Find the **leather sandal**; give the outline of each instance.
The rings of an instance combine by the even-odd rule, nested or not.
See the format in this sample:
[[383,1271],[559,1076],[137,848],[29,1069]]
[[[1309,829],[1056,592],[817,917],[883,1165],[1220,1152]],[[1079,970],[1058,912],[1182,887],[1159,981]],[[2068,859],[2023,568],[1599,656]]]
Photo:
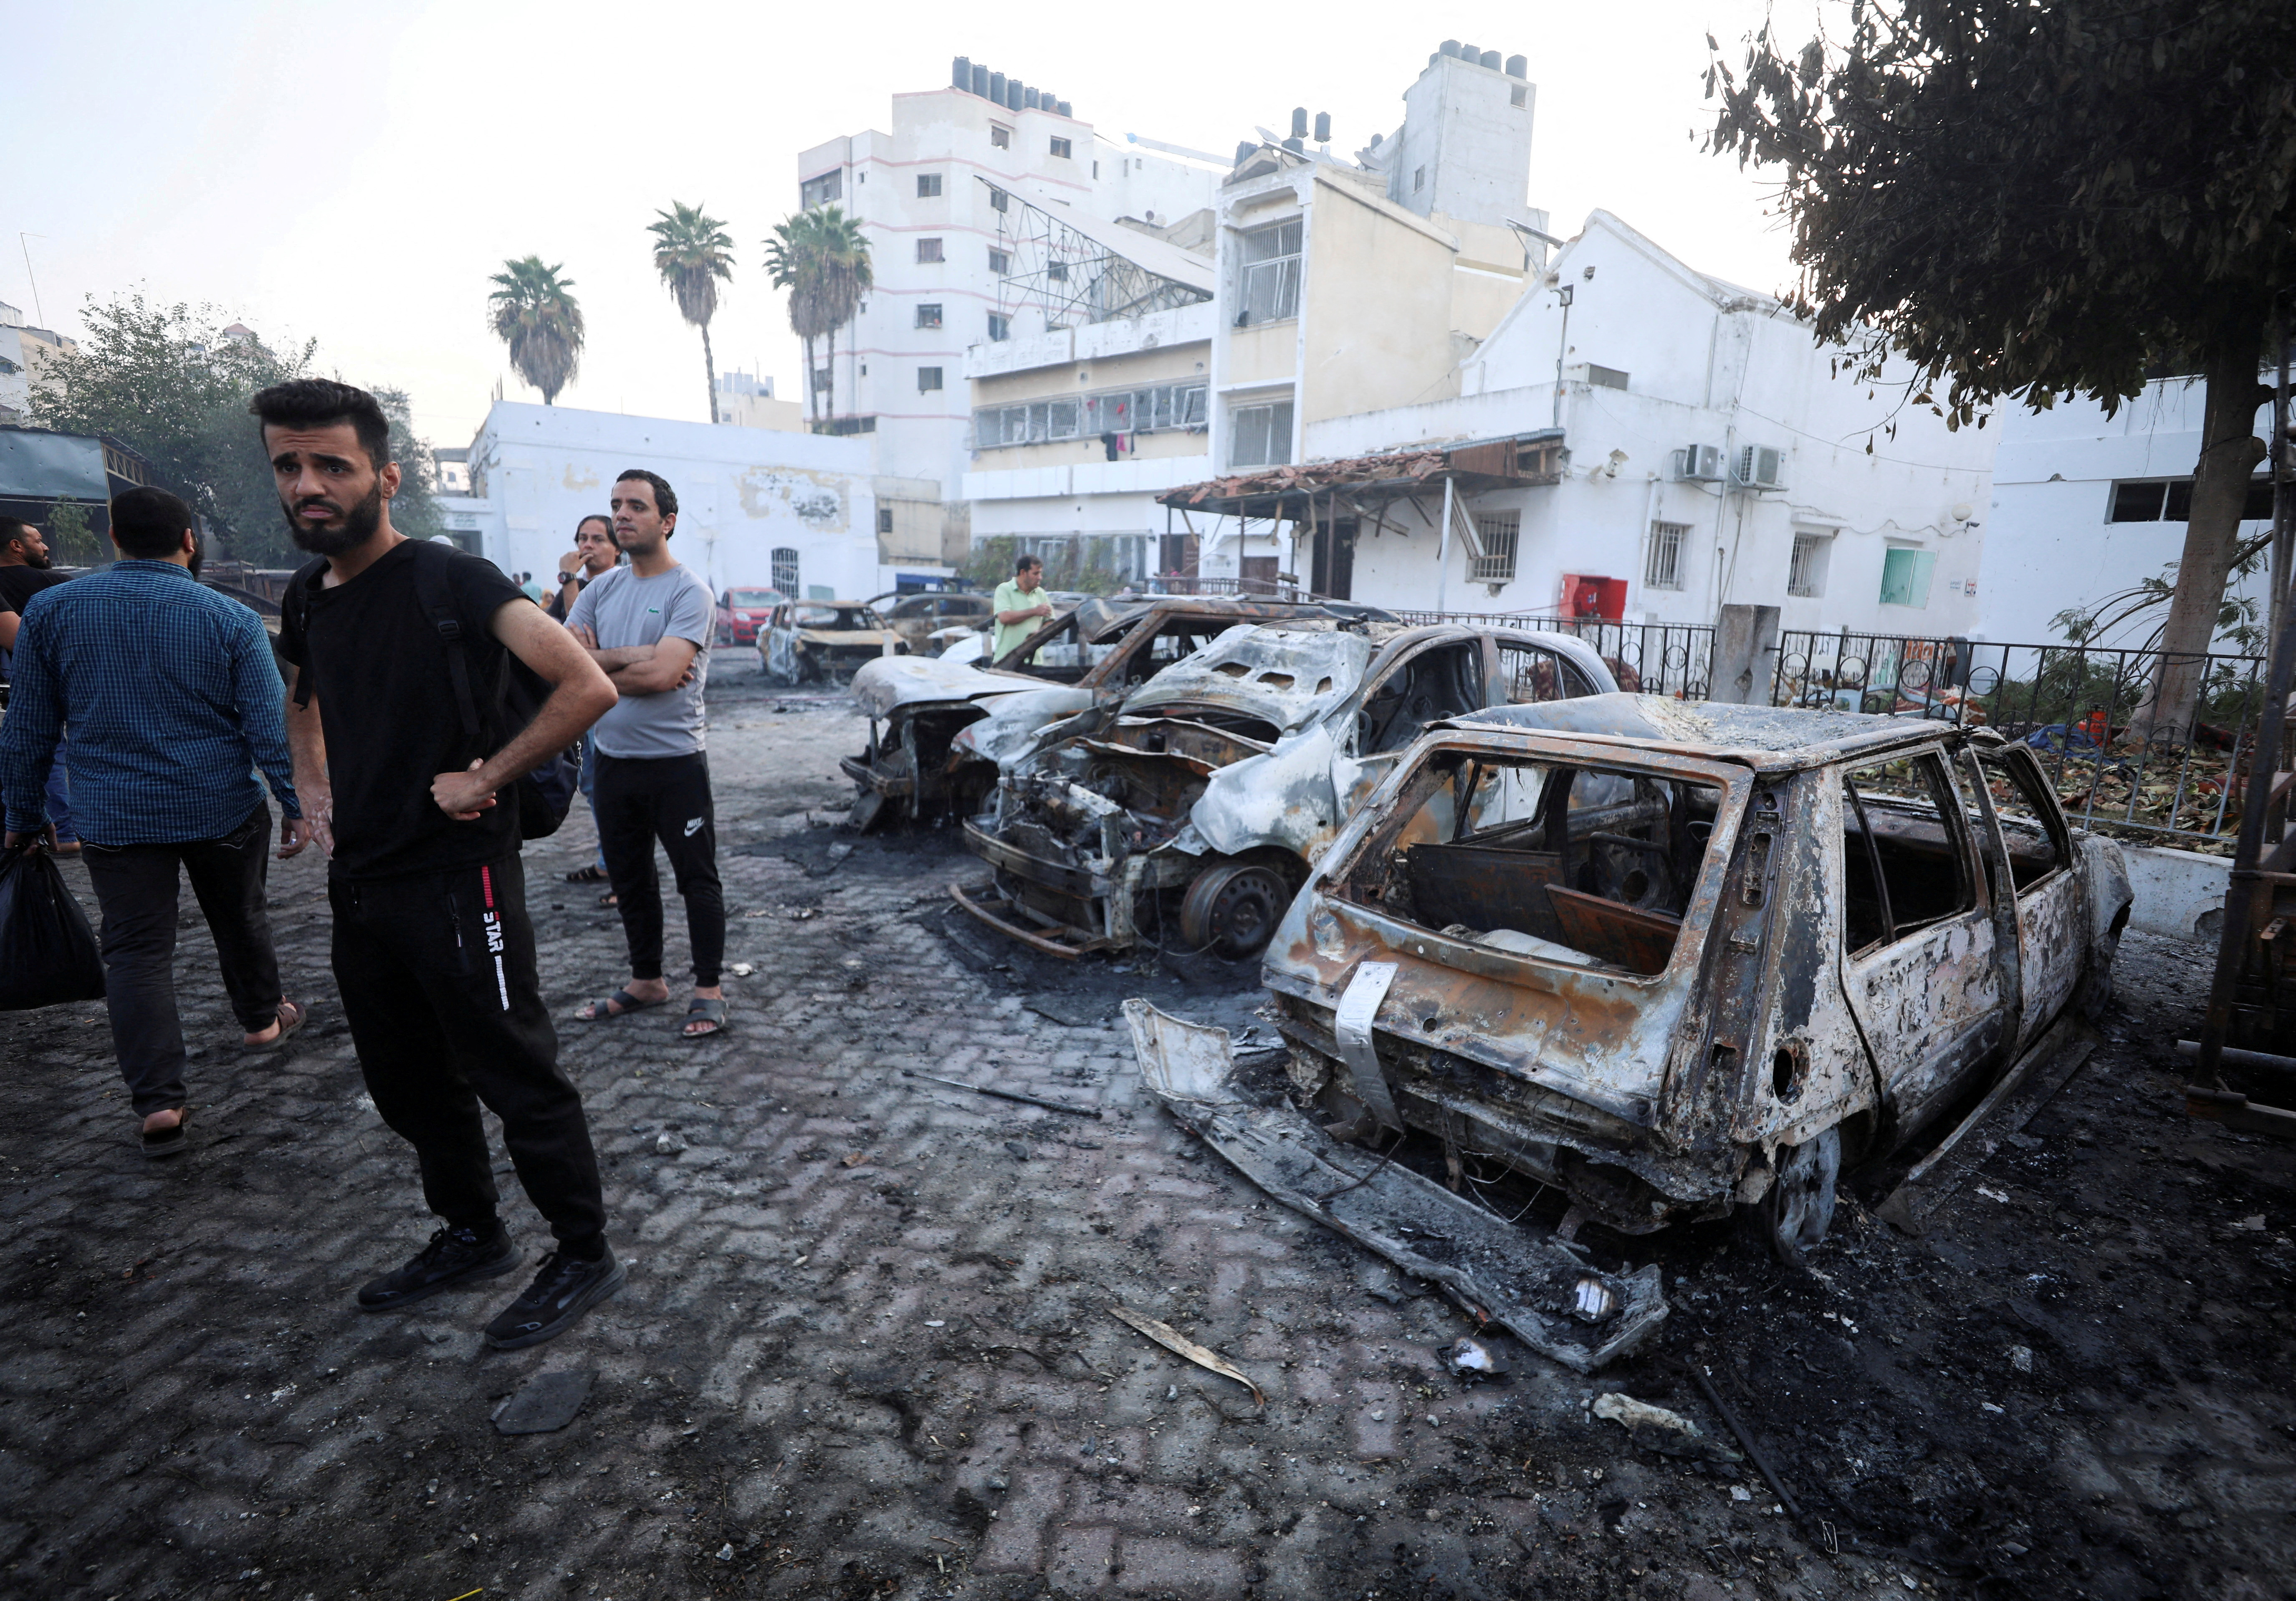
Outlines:
[[[726,1031],[728,1024],[726,1002],[723,998],[694,998],[689,1003],[685,1024],[681,1027],[680,1039],[692,1041],[711,1039]],[[691,1025],[697,1021],[708,1022],[715,1026],[697,1032],[693,1030]]]
[[611,996],[592,1003],[592,1012],[586,1016],[577,1014],[578,1021],[598,1022],[668,1004],[668,998],[648,1000],[635,997],[625,989],[619,989]]
[[242,1055],[259,1055],[279,1050],[308,1020],[308,1008],[293,1001],[283,1000],[277,1007],[280,1031],[269,1040],[250,1045],[242,1041],[240,1047]]
[[563,876],[568,883],[594,883],[609,882],[609,874],[603,869],[593,864],[568,873]]
[[177,1154],[187,1148],[188,1141],[184,1131],[191,1108],[187,1105],[178,1108],[178,1122],[171,1128],[141,1133],[142,1154],[147,1158],[157,1159]]

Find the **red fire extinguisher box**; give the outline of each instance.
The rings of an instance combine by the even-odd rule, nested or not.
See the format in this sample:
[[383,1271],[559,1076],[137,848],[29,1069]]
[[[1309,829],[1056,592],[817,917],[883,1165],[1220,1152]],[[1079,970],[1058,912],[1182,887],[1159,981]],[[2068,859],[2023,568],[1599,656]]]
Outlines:
[[1597,618],[1615,621],[1622,619],[1628,588],[1628,580],[1595,575],[1563,574],[1561,585],[1560,612],[1565,618]]

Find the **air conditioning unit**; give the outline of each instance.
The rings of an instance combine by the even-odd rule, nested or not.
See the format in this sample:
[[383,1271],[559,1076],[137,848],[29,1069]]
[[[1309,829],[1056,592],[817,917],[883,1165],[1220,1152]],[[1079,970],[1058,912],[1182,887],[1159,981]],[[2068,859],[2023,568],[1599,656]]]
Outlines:
[[1784,452],[1775,447],[1748,446],[1741,448],[1734,474],[1734,480],[1739,486],[1759,489],[1784,489],[1783,472]]
[[1677,452],[1676,457],[1676,478],[1681,481],[1719,482],[1725,478],[1725,458],[1722,447],[1708,445],[1689,445]]

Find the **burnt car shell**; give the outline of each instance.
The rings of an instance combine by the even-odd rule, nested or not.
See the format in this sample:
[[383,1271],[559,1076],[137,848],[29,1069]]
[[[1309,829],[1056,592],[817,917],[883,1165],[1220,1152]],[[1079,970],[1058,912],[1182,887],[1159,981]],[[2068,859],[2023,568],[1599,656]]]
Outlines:
[[[2068,1010],[2102,997],[2130,899],[2118,845],[2072,831],[2030,757],[1988,731],[1840,712],[1703,704],[1617,694],[1486,711],[1430,731],[1350,822],[1276,930],[1263,972],[1294,1048],[1293,1076],[1345,1121],[1390,1101],[1398,1119],[1562,1189],[1592,1217],[1630,1233],[1763,1202],[1828,1151],[1824,1213],[1840,1162],[1892,1150],[2001,1074]],[[1572,905],[1623,931],[1605,955],[1513,932],[1532,921],[1505,888],[1507,874],[1547,872],[1521,843],[1482,846],[1458,825],[1457,785],[1488,769],[1589,772],[1615,787],[1713,797],[1694,875],[1685,875],[1669,949],[1631,941],[1658,924],[1651,913]],[[1340,1039],[1335,1014],[1366,962],[1397,965],[1362,1047]],[[1906,796],[1859,792],[1846,775],[1904,772]],[[1567,871],[1578,818],[1547,813],[1544,825]],[[1933,899],[1892,920],[1888,889],[1901,878]],[[1480,893],[1491,918],[1517,911],[1505,930],[1453,920]],[[1625,855],[1652,846],[1607,833]]]
[[762,672],[790,685],[849,679],[864,663],[887,655],[906,653],[907,646],[869,603],[850,600],[790,601],[775,608],[769,625],[758,637]]

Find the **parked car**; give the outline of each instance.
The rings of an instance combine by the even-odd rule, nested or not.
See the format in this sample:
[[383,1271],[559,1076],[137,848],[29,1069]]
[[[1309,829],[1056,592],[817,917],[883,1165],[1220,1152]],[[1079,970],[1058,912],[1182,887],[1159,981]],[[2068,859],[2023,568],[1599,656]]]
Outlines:
[[1341,1124],[1428,1129],[1474,1161],[1504,1164],[1562,1190],[1587,1215],[1628,1234],[1751,1207],[1780,1254],[1796,1258],[1826,1233],[1842,1167],[1890,1153],[2063,1039],[2069,1013],[2102,1005],[2132,900],[2119,845],[2074,830],[2031,751],[1988,730],[1847,712],[1694,703],[1625,694],[1477,710],[1422,736],[1321,859],[1275,932],[1265,965],[1299,1084]]
[[1234,626],[1195,654],[1150,679],[1115,708],[1098,708],[1047,728],[1028,759],[1004,764],[992,810],[965,823],[967,845],[994,869],[989,883],[951,891],[973,916],[1037,948],[1065,956],[1149,942],[1241,960],[1263,948],[1293,894],[1358,802],[1429,724],[1493,705],[1611,692],[1616,681],[1593,649],[1568,635],[1373,622],[1312,629],[1289,623]]
[[1045,726],[1101,703],[1114,704],[1147,679],[1239,622],[1280,618],[1374,619],[1388,614],[1347,603],[1302,603],[1234,600],[1222,597],[1054,595],[1058,611],[1047,625],[991,663],[914,656],[865,666],[855,676],[854,691],[872,723],[868,746],[840,765],[857,786],[855,822],[865,828],[889,813],[913,818],[950,812],[962,817],[978,809],[995,784],[999,761],[1017,759]]
[[862,665],[884,656],[905,654],[908,648],[873,606],[862,602],[825,600],[818,601],[785,601],[775,608],[758,644],[763,674],[786,686],[847,681]]
[[873,602],[887,618],[890,626],[906,642],[913,655],[931,654],[927,643],[935,634],[950,628],[988,628],[993,624],[992,599],[985,595],[954,591],[877,596]]
[[719,594],[715,623],[715,643],[719,648],[756,645],[759,629],[767,623],[774,609],[789,598],[774,588],[731,587]]

